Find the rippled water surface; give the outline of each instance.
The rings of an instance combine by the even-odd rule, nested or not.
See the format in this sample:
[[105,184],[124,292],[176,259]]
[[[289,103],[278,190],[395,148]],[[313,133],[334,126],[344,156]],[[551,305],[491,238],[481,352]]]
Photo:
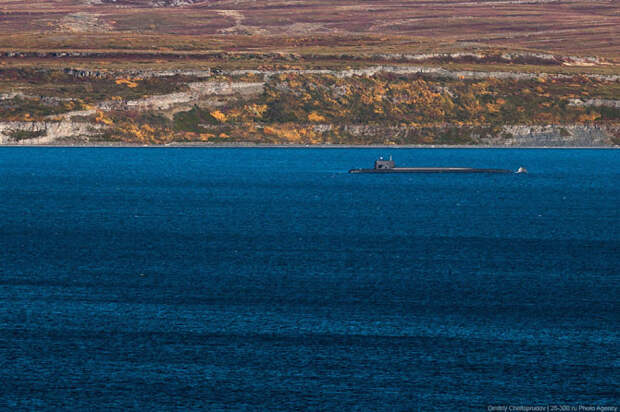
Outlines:
[[[0,159],[0,407],[14,409],[280,409],[447,410],[486,409],[486,404],[618,404],[620,251],[620,150],[381,149],[1,148]],[[348,168],[367,167],[381,154],[391,154],[401,166],[528,167],[529,175],[348,175]]]

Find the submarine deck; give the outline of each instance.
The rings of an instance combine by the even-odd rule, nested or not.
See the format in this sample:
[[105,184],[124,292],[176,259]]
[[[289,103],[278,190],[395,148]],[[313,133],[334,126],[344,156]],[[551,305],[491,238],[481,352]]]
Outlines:
[[506,173],[514,173],[514,171],[505,169],[496,169],[474,168],[443,167],[417,167],[413,168],[405,167],[399,168],[371,169],[351,169],[348,173],[373,173],[377,174],[396,173],[493,173],[497,174]]

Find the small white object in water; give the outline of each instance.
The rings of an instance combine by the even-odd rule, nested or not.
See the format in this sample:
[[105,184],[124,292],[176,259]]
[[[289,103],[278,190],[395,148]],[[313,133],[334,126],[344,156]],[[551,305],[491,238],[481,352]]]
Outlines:
[[525,174],[528,173],[527,169],[523,167],[519,167],[515,173],[521,174],[521,173]]

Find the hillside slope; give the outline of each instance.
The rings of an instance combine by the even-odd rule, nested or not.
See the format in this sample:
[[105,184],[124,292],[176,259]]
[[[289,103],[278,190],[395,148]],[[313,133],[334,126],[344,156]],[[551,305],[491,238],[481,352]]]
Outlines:
[[620,3],[613,0],[500,0],[470,1],[446,0],[393,0],[329,2],[325,0],[283,1],[251,0],[0,0],[0,144],[123,142],[132,143],[213,142],[371,144],[462,144],[608,146],[620,143]]

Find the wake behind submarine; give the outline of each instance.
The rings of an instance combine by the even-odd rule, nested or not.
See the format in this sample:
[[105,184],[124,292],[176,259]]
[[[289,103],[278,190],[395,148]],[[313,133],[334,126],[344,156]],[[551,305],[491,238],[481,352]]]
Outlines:
[[516,171],[507,169],[483,168],[451,167],[396,167],[391,155],[387,160],[382,157],[376,160],[372,169],[352,169],[348,172],[352,174],[367,173],[374,173],[378,174],[389,173],[478,173],[501,174],[510,174],[508,173],[524,174],[528,171],[523,167],[519,167]]

